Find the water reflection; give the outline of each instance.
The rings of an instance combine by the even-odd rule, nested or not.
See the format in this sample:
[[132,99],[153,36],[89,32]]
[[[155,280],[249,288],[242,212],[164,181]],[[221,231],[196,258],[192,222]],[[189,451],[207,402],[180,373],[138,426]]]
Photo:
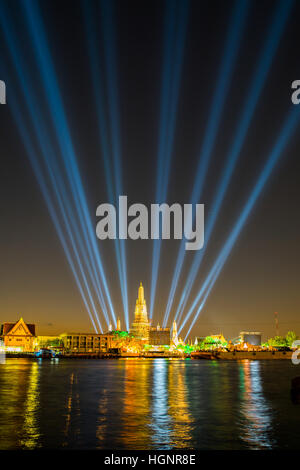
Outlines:
[[81,433],[80,420],[81,412],[80,393],[78,387],[78,378],[77,374],[72,371],[68,378],[69,382],[68,387],[69,388],[66,400],[65,409],[65,423],[63,433],[64,438],[62,444],[63,447],[69,446],[71,442],[78,442],[79,437]]
[[106,441],[105,440],[108,429],[108,409],[109,395],[109,391],[105,388],[103,391],[98,407],[98,415],[96,433],[96,437],[98,441],[98,445],[101,449],[102,445],[101,444]]
[[40,436],[38,421],[39,404],[40,400],[39,391],[39,382],[40,366],[37,362],[33,362],[30,369],[29,376],[29,380],[27,393],[25,402],[24,411],[24,421],[22,431],[21,445],[28,449],[33,449],[37,447]]
[[169,390],[169,414],[172,419],[169,423],[171,431],[171,439],[168,443],[170,447],[183,448],[190,447],[191,445],[192,432],[194,419],[189,409],[188,394],[188,390],[186,380],[186,361],[171,360],[169,364],[167,389]]
[[272,441],[270,437],[271,427],[271,411],[264,397],[261,381],[261,365],[259,361],[243,361],[240,365],[240,389],[241,395],[240,399],[241,427],[241,437],[248,447],[256,449],[271,448],[274,443]]
[[123,446],[132,449],[144,449],[148,447],[150,438],[150,394],[151,394],[150,385],[151,381],[150,376],[152,370],[151,361],[146,360],[128,359],[122,362],[125,369],[124,388],[124,410],[122,414],[123,425],[121,429],[121,435]]
[[184,448],[207,449],[229,449],[294,448],[298,446],[296,435],[299,423],[299,416],[289,399],[289,384],[295,370],[286,362],[276,361],[272,364],[258,361],[222,361],[218,362],[169,359],[126,359],[103,361],[65,360],[53,365],[50,361],[10,360],[0,367],[0,449],[34,448],[139,449],[167,449]]
[[151,423],[150,425],[154,433],[152,433],[152,439],[155,446],[161,449],[162,448],[169,444],[170,428],[170,420],[168,398],[169,391],[168,376],[168,370],[169,362],[163,359],[155,359],[153,366],[153,387],[152,404]]
[[67,445],[69,430],[70,425],[71,421],[71,417],[73,401],[73,393],[74,380],[74,375],[73,371],[70,375],[69,382],[69,390],[66,401],[66,410],[65,425],[64,429],[65,441],[63,444],[64,446]]
[[39,383],[40,371],[38,363],[25,360],[20,360],[16,362],[8,359],[5,364],[1,365],[0,386],[0,401],[1,405],[0,422],[1,433],[0,434],[0,449],[23,448],[31,449],[36,448],[39,444],[40,435],[38,415],[40,402],[39,387]]
[[149,447],[162,449],[188,447],[191,439],[191,433],[193,418],[190,413],[187,398],[187,389],[185,373],[185,361],[158,359],[144,361],[130,360],[125,361],[125,388],[123,421],[124,425],[123,442],[130,448],[145,448]]

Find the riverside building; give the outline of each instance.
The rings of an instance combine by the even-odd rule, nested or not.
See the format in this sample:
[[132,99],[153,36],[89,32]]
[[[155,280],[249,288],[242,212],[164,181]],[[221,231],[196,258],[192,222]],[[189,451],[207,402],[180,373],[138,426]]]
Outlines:
[[75,354],[78,353],[104,353],[108,352],[112,347],[112,335],[108,334],[74,333],[67,333],[60,334],[60,339],[65,353]]
[[150,327],[149,338],[149,344],[153,346],[160,346],[165,345],[169,346],[170,344],[170,328],[162,328],[158,323],[157,327]]
[[6,351],[11,352],[31,352],[35,349],[37,342],[35,324],[29,324],[24,321],[22,317],[18,321],[14,322],[5,322],[1,327],[0,338],[3,342]]

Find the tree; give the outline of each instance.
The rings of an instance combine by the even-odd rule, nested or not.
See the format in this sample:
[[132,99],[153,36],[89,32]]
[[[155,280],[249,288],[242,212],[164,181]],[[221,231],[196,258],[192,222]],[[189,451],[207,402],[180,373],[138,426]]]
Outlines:
[[292,347],[293,342],[298,339],[298,337],[294,331],[289,331],[286,335],[286,342],[288,347]]
[[187,344],[186,346],[185,344],[184,351],[185,353],[189,354],[194,350],[193,346]]
[[214,344],[215,342],[215,341],[211,336],[207,336],[204,341],[206,344]]
[[204,350],[211,350],[220,346],[221,345],[221,341],[220,340],[216,340],[210,336],[207,336],[204,341]]
[[281,336],[276,336],[273,338],[268,339],[268,340],[266,344],[267,346],[276,347],[291,347],[294,341],[298,339],[298,337],[294,331],[289,331],[286,335],[285,337]]
[[60,339],[61,338],[52,338],[54,339],[49,339],[41,343],[40,346],[43,347],[49,348],[54,347],[59,347],[63,344],[62,343]]
[[268,343],[269,346],[276,347],[287,347],[287,342],[285,337],[279,336],[275,336],[274,338],[270,338],[267,343]]

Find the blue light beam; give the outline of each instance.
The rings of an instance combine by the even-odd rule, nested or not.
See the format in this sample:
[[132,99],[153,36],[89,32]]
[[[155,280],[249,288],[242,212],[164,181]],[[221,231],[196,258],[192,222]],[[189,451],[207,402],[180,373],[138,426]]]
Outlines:
[[[16,123],[30,162],[42,193],[47,207],[65,254],[81,296],[95,332],[98,333],[99,331],[96,325],[81,281],[75,265],[60,223],[53,203],[43,175],[43,172],[39,164],[37,155],[27,133],[24,121],[13,94],[10,98],[10,107]],[[98,323],[101,332],[103,332],[101,324],[97,316],[97,312],[93,300],[81,263],[76,255],[76,259],[85,288],[91,304],[94,315]]]
[[[164,54],[162,88],[161,98],[160,127],[158,154],[158,166],[156,196],[156,203],[162,203],[166,201],[169,180],[170,166],[174,140],[177,110],[181,77],[185,41],[188,19],[188,2],[178,2],[166,1],[165,23]],[[150,307],[150,319],[153,316],[161,248],[161,239],[153,241],[152,271],[151,280]]]
[[[1,16],[2,28],[10,50],[18,77],[23,77],[20,81],[22,91],[39,143],[45,162],[46,168],[49,174],[66,227],[70,231],[68,219],[66,213],[70,215],[73,228],[73,233],[75,233],[79,239],[79,244],[83,247],[84,245],[80,238],[78,227],[74,226],[75,218],[67,198],[64,185],[57,166],[55,163],[55,153],[50,144],[37,101],[33,93],[31,88],[28,84],[30,83],[22,55],[17,53],[16,36],[11,27],[7,14],[1,9]],[[101,290],[100,295],[95,285],[94,278],[92,275],[91,279],[107,322],[109,323],[106,307]],[[83,251],[83,258],[91,274],[91,270],[86,255]],[[63,195],[67,209],[65,212],[60,193]],[[74,250],[77,257],[78,257],[77,249]],[[98,314],[96,315],[97,320],[99,324]],[[50,165],[54,165],[53,169]],[[57,186],[57,179],[59,184]],[[60,185],[60,191],[58,188]]]
[[[105,112],[104,81],[101,71],[99,51],[97,45],[97,35],[95,25],[94,15],[90,3],[84,2],[82,5],[84,14],[85,26],[87,41],[87,45],[97,113],[97,121],[100,138],[105,172],[109,202],[116,205],[119,195],[123,194],[122,187],[122,178],[121,151],[119,121],[118,102],[116,76],[117,72],[115,63],[116,49],[115,45],[114,34],[111,33],[112,23],[112,15],[111,4],[102,9],[103,13],[101,19],[103,26],[104,41],[105,47],[106,79],[108,90],[109,112],[111,135],[111,146],[108,139],[109,131]],[[129,329],[127,275],[126,260],[125,241],[116,239],[114,242],[124,313],[126,328]],[[113,167],[112,169],[111,160],[113,161]]]
[[[274,13],[272,21],[267,35],[267,39],[260,55],[259,61],[251,84],[250,91],[247,96],[244,108],[232,147],[228,155],[225,167],[221,179],[216,196],[212,205],[212,210],[205,231],[206,248],[212,232],[234,170],[243,145],[260,96],[269,71],[293,4],[293,0],[280,0]],[[201,264],[204,255],[205,249],[196,254],[189,273],[185,286],[184,291],[176,311],[175,318],[181,318]]]
[[180,332],[188,320],[206,290],[205,297],[198,309],[188,330],[187,337],[197,319],[199,314],[203,308],[206,300],[214,285],[229,255],[254,206],[263,189],[271,175],[274,168],[300,120],[300,111],[299,107],[294,106],[287,118],[277,141],[271,152],[255,186],[250,195],[242,211],[240,216],[227,240],[219,254],[217,259],[207,277],[202,287],[196,297],[183,322],[178,330]]
[[[196,177],[190,203],[195,204],[201,199],[201,195],[210,160],[211,154],[218,130],[233,71],[236,60],[249,7],[249,0],[242,1],[237,0],[232,13],[228,30],[227,37],[218,75],[218,80],[209,118],[201,151],[198,165],[196,173]],[[184,238],[181,242],[170,290],[163,322],[163,326],[167,325],[181,271],[185,257],[185,241]]]
[[91,250],[97,265],[98,270],[109,307],[112,318],[116,321],[114,310],[99,250],[96,242],[95,231],[92,225],[85,194],[70,133],[53,64],[38,7],[37,3],[31,0],[22,3],[28,28],[34,48],[36,59],[42,78],[54,128],[60,148],[67,174],[78,211],[86,237],[86,243],[89,250]]

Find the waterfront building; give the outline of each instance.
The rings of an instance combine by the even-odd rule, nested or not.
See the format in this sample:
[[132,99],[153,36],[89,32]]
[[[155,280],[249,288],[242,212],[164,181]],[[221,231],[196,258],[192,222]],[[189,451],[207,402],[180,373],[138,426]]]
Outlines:
[[261,341],[262,333],[260,332],[240,332],[240,337],[239,335],[240,341],[240,343],[244,343],[248,344],[252,346],[259,346],[261,345]]
[[223,334],[219,334],[215,335],[210,335],[210,336],[216,343],[220,342],[221,343],[225,343],[226,341],[226,340]]
[[199,345],[203,342],[205,341],[206,337],[204,336],[200,337],[202,336],[199,336],[195,337],[194,345]]
[[136,301],[135,311],[134,316],[134,320],[130,329],[130,333],[138,339],[143,340],[149,342],[150,325],[150,321],[148,319],[146,303],[144,296],[144,288],[141,282],[138,291],[138,297]]
[[149,343],[151,346],[155,346],[170,345],[170,328],[162,328],[158,323],[157,327],[150,327],[149,336]]
[[58,335],[47,335],[49,336],[44,335],[40,336],[41,335],[37,336],[37,348],[48,348],[59,347],[60,345],[60,339]]
[[0,339],[3,341],[6,351],[17,352],[32,352],[36,348],[37,340],[35,328],[35,324],[29,324],[24,321],[22,317],[17,321],[15,322],[6,322],[1,326]]
[[64,351],[67,353],[104,353],[108,352],[112,347],[112,335],[110,334],[76,333],[64,333],[60,335],[60,339],[62,343]]
[[210,338],[212,340],[216,343],[226,343],[226,340],[223,334],[217,334],[215,335],[202,336],[198,336],[195,338],[194,345],[199,345],[204,342]]

